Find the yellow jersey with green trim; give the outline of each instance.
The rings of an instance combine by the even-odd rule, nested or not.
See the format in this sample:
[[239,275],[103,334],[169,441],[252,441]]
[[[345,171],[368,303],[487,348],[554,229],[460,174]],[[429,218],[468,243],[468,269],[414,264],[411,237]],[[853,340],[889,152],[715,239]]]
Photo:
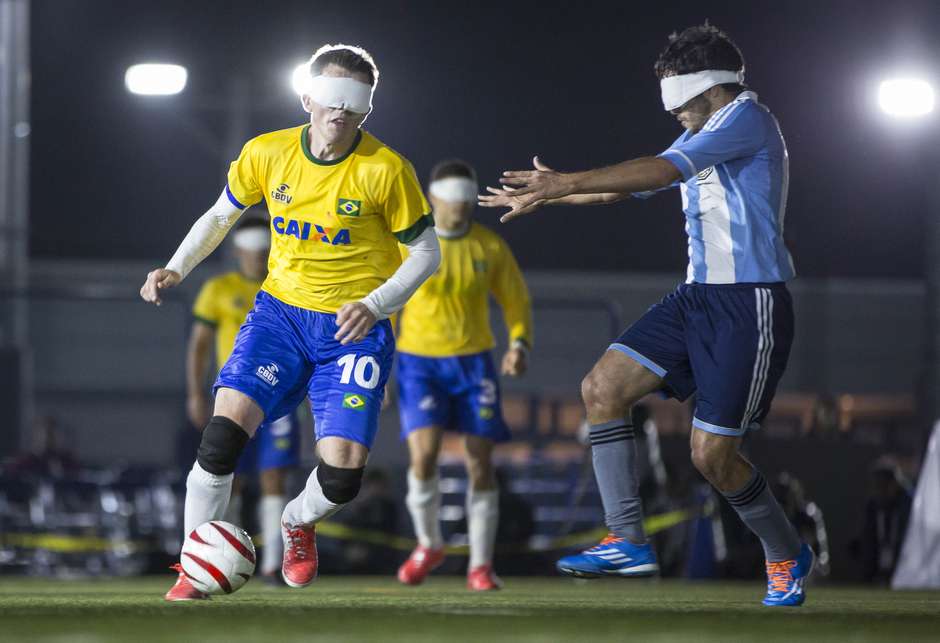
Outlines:
[[[532,346],[533,330],[530,295],[515,258],[505,241],[494,232],[473,222],[466,233],[459,237],[448,238],[439,235],[442,257],[441,263],[436,273],[423,283],[405,305],[400,315],[397,345],[400,351],[425,357],[448,357],[472,354],[490,350],[495,346],[490,324],[489,295],[493,295],[500,306],[508,329],[510,343],[517,340]],[[403,256],[407,256],[407,248],[400,246]]]
[[229,199],[240,208],[265,200],[271,217],[271,244],[267,277],[261,288],[284,303],[320,312],[334,313],[344,304],[362,299],[394,273],[401,261],[397,245],[411,241],[433,223],[429,207],[410,162],[367,132],[360,130],[350,151],[342,157],[325,162],[310,154],[307,136],[309,124],[264,134],[249,141],[229,170],[227,188]]
[[254,300],[263,282],[249,279],[239,272],[230,272],[211,278],[204,283],[195,300],[192,311],[196,319],[215,328],[215,349],[217,365],[220,370],[232,352],[236,336],[242,323],[253,306]]

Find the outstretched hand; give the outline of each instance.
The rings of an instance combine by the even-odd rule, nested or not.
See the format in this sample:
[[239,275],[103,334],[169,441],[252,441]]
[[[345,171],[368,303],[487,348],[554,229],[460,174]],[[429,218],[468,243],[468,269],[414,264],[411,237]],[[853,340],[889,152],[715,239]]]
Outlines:
[[140,291],[140,295],[147,303],[153,303],[158,306],[162,305],[162,300],[160,296],[162,290],[174,287],[179,284],[182,279],[180,274],[174,271],[165,269],[157,269],[148,273],[146,280]]
[[542,163],[537,155],[533,159],[534,170],[520,171],[505,171],[500,181],[503,188],[486,187],[490,195],[479,195],[478,204],[483,207],[507,207],[511,210],[504,214],[499,220],[504,223],[524,214],[533,212],[550,200],[565,196],[569,193],[565,175],[556,171]]

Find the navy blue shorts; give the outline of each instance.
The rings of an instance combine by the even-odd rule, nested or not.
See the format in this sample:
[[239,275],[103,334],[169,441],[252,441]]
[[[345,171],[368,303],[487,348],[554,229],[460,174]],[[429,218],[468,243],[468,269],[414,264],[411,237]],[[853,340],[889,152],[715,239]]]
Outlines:
[[693,425],[702,430],[721,435],[738,436],[759,425],[768,412],[779,380],[787,364],[794,331],[792,300],[784,284],[739,284],[719,285],[691,283],[681,285],[626,330],[610,348],[625,353],[664,380],[664,394],[682,400],[697,392]]
[[246,446],[240,457],[235,471],[236,475],[252,474],[270,469],[297,466],[300,460],[300,445],[299,424],[296,414],[292,413],[272,421],[262,423]]
[[341,345],[334,337],[338,329],[335,314],[317,312],[289,305],[261,290],[256,298],[254,307],[239,330],[232,354],[219,373],[213,389],[232,388],[252,398],[262,409],[266,418],[278,418],[293,412],[306,395],[310,398],[315,424],[316,438],[339,437],[354,441],[371,448],[378,426],[378,418],[385,386],[394,357],[395,341],[389,320],[379,321],[364,339],[354,344]]
[[499,382],[490,351],[471,355],[441,358],[424,357],[399,352],[397,368],[402,440],[415,429],[436,426],[486,438],[496,442],[505,442],[512,436],[502,417]]

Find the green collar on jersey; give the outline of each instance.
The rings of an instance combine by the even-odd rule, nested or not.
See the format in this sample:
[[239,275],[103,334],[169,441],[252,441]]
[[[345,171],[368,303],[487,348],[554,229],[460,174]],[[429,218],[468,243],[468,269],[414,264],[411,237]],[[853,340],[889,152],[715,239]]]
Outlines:
[[302,128],[300,140],[301,149],[308,160],[315,164],[325,166],[330,166],[338,164],[347,159],[356,149],[362,139],[362,129],[358,130],[355,140],[346,153],[337,159],[329,160],[323,160],[318,158],[311,153],[308,143],[308,131],[311,125],[307,124]]

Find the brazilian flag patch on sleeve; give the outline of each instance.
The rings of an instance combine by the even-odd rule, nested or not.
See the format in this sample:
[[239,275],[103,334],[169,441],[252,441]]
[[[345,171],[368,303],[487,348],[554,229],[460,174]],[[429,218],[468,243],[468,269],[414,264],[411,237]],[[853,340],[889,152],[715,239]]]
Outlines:
[[342,407],[347,409],[360,410],[364,410],[366,403],[361,395],[354,393],[348,393],[344,395],[343,400]]
[[337,207],[337,214],[347,216],[359,216],[361,207],[361,201],[341,198],[339,197]]

